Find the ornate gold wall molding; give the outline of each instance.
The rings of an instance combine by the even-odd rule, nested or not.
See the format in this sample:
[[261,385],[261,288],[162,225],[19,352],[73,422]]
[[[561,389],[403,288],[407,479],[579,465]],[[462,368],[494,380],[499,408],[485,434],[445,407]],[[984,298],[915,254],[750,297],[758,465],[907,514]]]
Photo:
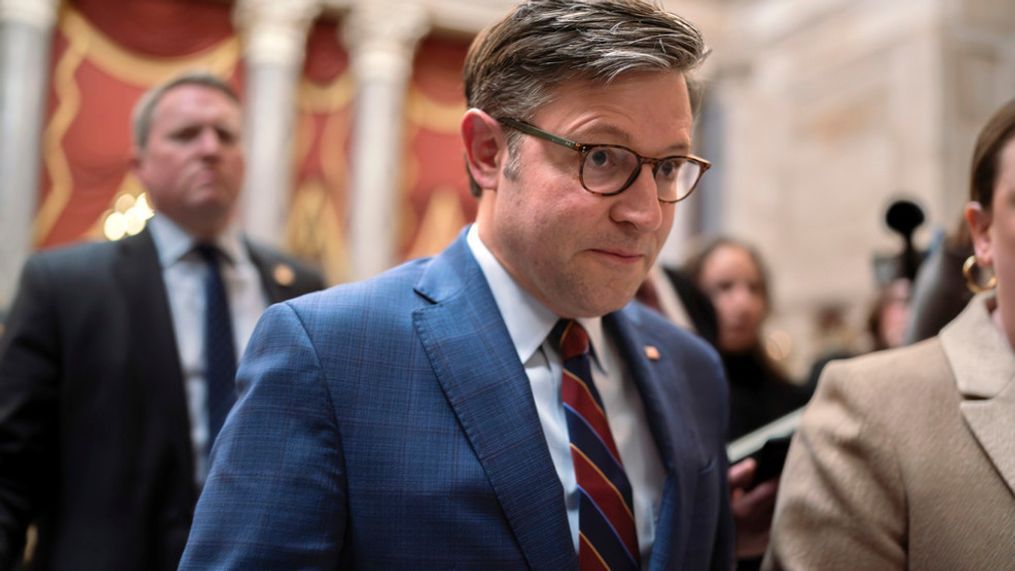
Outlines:
[[199,68],[224,77],[233,72],[239,59],[240,45],[238,38],[233,35],[202,51],[178,57],[159,58],[135,53],[119,45],[92,25],[83,15],[66,5],[61,12],[58,27],[63,36],[71,43],[80,47],[89,61],[111,76],[123,82],[147,88],[189,69]]
[[326,85],[321,85],[304,78],[300,81],[297,98],[298,108],[301,112],[314,113],[335,113],[349,106],[355,91],[355,80],[347,70]]
[[416,86],[410,85],[406,106],[406,115],[409,122],[418,126],[437,133],[448,134],[458,134],[461,120],[466,110],[463,102],[452,104],[441,102],[431,97]]
[[49,191],[39,209],[34,222],[33,239],[35,244],[40,244],[50,232],[69,201],[72,191],[73,181],[70,166],[62,146],[62,141],[78,113],[81,103],[81,95],[74,78],[78,68],[86,56],[87,48],[80,43],[70,43],[57,64],[54,74],[53,85],[59,102],[45,130],[43,147],[44,151],[43,162],[51,184]]

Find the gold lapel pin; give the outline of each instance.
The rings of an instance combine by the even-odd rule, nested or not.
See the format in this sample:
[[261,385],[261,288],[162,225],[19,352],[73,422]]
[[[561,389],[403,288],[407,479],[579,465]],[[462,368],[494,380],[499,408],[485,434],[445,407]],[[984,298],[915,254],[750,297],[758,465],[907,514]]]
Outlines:
[[650,345],[645,345],[644,350],[645,356],[650,360],[654,361],[658,361],[660,358],[660,353],[656,346]]
[[290,286],[294,283],[295,275],[293,270],[289,265],[282,263],[275,265],[273,272],[273,277],[278,284],[282,286]]

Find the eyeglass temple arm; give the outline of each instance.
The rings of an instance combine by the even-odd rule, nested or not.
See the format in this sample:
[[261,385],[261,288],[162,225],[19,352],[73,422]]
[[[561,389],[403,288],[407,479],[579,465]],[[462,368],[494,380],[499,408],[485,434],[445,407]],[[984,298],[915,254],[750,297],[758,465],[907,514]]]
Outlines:
[[522,121],[508,118],[499,119],[499,122],[524,133],[539,138],[567,147],[576,151],[583,152],[587,146],[564,138],[563,138],[542,130]]

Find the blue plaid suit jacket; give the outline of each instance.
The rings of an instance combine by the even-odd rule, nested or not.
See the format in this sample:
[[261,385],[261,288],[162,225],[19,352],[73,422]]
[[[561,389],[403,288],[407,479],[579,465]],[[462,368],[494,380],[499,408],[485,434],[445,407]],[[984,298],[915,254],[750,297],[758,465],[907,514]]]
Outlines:
[[[483,275],[466,244],[464,231],[455,243],[435,258],[411,262],[366,282],[342,286],[271,307],[262,318],[242,360],[237,377],[244,392],[215,445],[213,465],[200,501],[181,569],[475,568],[480,569],[577,569],[561,487],[552,464],[527,379]],[[727,412],[726,388],[718,358],[707,346],[636,303],[605,318],[639,387],[650,427],[668,474],[649,569],[730,569],[732,541],[723,443]],[[646,345],[658,347],[661,358],[650,362],[643,353]]]

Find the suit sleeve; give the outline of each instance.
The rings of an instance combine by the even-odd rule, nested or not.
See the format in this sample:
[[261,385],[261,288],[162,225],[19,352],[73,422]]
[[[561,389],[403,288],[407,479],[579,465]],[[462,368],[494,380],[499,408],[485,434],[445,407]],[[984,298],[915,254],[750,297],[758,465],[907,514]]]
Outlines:
[[55,491],[43,489],[44,479],[42,475],[55,473],[56,439],[60,366],[56,303],[41,259],[33,258],[25,265],[18,293],[9,316],[5,333],[0,340],[0,463],[0,569],[7,569],[20,559],[24,545],[25,534],[43,493]]
[[905,491],[896,458],[890,427],[879,416],[879,392],[855,371],[850,362],[836,362],[828,365],[813,400],[806,411],[791,447],[781,482],[765,569],[838,569],[893,570],[906,568],[906,518]]
[[346,523],[345,479],[341,445],[330,394],[325,387],[322,368],[308,335],[293,309],[286,302],[269,308],[257,325],[237,374],[242,397],[231,412],[214,446],[211,470],[197,507],[194,522],[180,569],[290,569],[338,567]]

